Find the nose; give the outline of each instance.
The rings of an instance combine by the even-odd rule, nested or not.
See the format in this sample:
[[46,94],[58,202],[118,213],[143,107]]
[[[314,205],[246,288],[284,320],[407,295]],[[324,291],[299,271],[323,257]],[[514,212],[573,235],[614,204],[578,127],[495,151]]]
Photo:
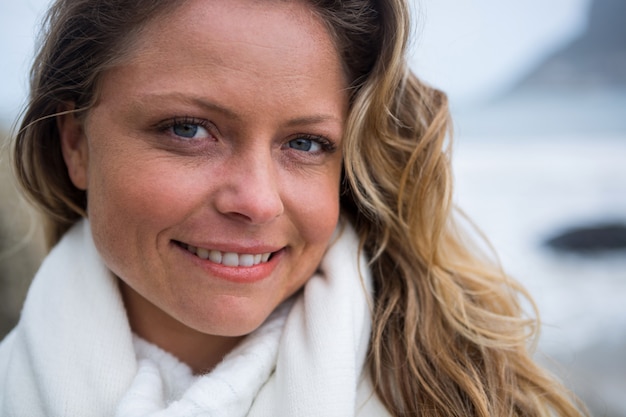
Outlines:
[[233,155],[223,166],[223,181],[214,197],[215,207],[222,214],[232,219],[258,225],[268,223],[283,214],[284,208],[279,185],[277,171],[271,155],[260,152],[248,152],[248,155]]

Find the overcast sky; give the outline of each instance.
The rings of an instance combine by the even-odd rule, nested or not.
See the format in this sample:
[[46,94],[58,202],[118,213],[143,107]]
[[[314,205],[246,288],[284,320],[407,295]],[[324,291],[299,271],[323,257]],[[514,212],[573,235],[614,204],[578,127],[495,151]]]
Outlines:
[[[416,0],[413,4],[418,17],[412,52],[412,64],[415,71],[429,82],[441,88],[449,94],[453,103],[469,104],[488,97],[505,89],[557,48],[582,32],[585,26],[587,13],[591,0],[536,0],[514,1],[492,0]],[[0,124],[10,125],[24,102],[27,92],[27,74],[33,53],[33,44],[38,22],[50,0],[0,0],[0,76],[3,81],[0,88]]]

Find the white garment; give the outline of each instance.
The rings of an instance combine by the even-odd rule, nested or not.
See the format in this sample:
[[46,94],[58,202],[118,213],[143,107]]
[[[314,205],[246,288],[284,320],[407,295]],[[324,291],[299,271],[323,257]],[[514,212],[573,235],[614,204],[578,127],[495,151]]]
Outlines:
[[262,326],[250,335],[209,374],[198,377],[192,375],[188,367],[154,346],[133,338],[115,279],[102,262],[94,246],[88,221],[82,221],[71,229],[45,260],[31,285],[19,324],[0,345],[0,416],[116,416],[120,417],[193,416],[384,416],[388,414],[375,395],[364,367],[371,326],[366,291],[370,284],[369,272],[362,257],[358,257],[358,242],[353,230],[346,225],[323,259],[320,273],[312,277],[295,300],[278,308]]

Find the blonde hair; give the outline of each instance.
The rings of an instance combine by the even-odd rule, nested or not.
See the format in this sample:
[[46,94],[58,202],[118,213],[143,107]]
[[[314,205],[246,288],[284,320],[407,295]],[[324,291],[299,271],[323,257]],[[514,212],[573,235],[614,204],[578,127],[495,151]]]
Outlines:
[[[373,333],[368,361],[377,394],[391,413],[398,416],[584,416],[583,408],[565,389],[534,363],[527,348],[536,332],[535,321],[523,317],[518,298],[527,294],[496,267],[484,261],[474,250],[455,223],[451,198],[452,184],[447,146],[451,131],[446,95],[421,83],[407,67],[405,52],[410,27],[408,5],[402,0],[307,0],[326,24],[333,37],[350,81],[350,109],[345,136],[345,153],[341,206],[357,229],[374,276]],[[94,100],[100,75],[121,56],[133,34],[149,21],[177,2],[146,0],[132,2],[93,0],[61,0],[54,5],[47,21],[48,32],[32,73],[32,97],[15,144],[14,160],[18,177],[26,193],[43,210],[48,229],[48,242],[52,246],[85,211],[85,194],[71,185],[60,151],[59,140],[54,119],[60,103],[71,101],[86,110]]]
[[343,208],[349,210],[360,236],[362,245],[370,256],[375,285],[374,326],[369,358],[371,371],[379,396],[394,415],[411,416],[579,416],[585,414],[584,407],[561,385],[534,363],[527,348],[537,330],[535,321],[523,318],[518,296],[529,298],[520,286],[505,275],[498,267],[483,260],[456,225],[453,215],[451,165],[446,143],[452,133],[446,95],[420,82],[407,66],[405,53],[409,30],[407,6],[402,0],[378,3],[377,16],[381,28],[377,61],[355,96],[346,131],[345,170],[346,185]]

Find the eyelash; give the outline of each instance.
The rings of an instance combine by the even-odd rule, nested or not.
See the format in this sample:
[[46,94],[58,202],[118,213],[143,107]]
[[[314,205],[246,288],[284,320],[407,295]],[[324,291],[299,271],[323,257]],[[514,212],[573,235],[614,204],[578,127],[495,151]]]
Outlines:
[[173,136],[178,137],[177,135],[170,131],[173,127],[181,125],[195,125],[203,128],[212,134],[213,126],[209,121],[189,116],[184,116],[182,117],[174,117],[170,119],[164,121],[158,124],[157,127],[158,130],[164,133],[168,133]]
[[298,134],[293,136],[286,142],[288,143],[294,140],[301,139],[309,140],[318,143],[321,147],[322,152],[328,153],[332,153],[336,151],[337,147],[335,143],[331,140],[325,137],[311,134]]

